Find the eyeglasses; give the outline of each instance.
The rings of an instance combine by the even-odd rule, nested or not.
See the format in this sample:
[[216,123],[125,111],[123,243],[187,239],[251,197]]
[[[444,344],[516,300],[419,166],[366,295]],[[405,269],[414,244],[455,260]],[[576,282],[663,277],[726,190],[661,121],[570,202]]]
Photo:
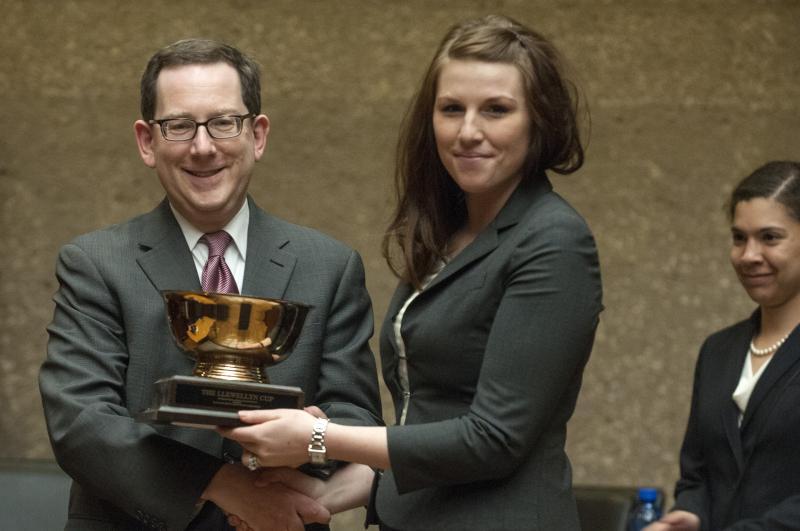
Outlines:
[[164,138],[169,141],[190,141],[195,137],[199,126],[204,126],[211,137],[215,139],[226,139],[239,136],[242,132],[244,120],[255,116],[252,114],[246,114],[242,115],[227,115],[214,117],[204,122],[197,122],[191,119],[185,118],[177,118],[157,120],[150,120],[148,123],[152,125],[155,124],[159,125]]

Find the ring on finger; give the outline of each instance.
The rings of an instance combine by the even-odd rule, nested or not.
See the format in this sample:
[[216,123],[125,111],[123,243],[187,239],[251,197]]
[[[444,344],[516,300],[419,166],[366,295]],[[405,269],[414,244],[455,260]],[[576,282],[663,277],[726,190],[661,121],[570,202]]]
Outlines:
[[250,453],[247,459],[246,466],[250,471],[255,471],[261,467],[258,457],[254,454]]

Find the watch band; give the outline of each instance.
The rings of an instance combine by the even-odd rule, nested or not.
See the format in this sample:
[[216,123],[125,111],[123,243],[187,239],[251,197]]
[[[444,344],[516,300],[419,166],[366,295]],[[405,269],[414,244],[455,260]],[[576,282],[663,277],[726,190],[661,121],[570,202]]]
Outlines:
[[327,461],[325,441],[325,436],[327,427],[329,420],[325,418],[318,418],[314,421],[313,428],[308,450],[310,462],[315,465],[324,465]]

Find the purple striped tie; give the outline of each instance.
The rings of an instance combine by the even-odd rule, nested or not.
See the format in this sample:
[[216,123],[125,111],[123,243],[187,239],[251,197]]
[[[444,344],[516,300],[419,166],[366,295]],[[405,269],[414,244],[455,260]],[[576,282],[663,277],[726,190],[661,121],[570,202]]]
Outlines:
[[207,292],[228,293],[239,293],[238,289],[234,278],[224,258],[225,250],[232,241],[232,237],[226,231],[217,231],[217,232],[205,234],[200,240],[206,243],[210,252],[202,273],[201,281],[202,289]]

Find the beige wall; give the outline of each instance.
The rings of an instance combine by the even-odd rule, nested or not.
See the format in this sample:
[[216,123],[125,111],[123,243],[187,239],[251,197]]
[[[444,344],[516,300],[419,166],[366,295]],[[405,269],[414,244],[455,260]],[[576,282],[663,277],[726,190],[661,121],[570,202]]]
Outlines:
[[273,122],[267,155],[257,167],[251,192],[263,207],[292,221],[320,228],[357,248],[364,257],[377,319],[381,319],[394,283],[378,252],[391,201],[392,156],[398,122],[431,54],[447,27],[457,19],[497,11],[519,18],[552,38],[572,63],[593,114],[587,164],[576,176],[553,178],[557,189],[582,211],[597,236],[603,270],[606,308],[569,436],[568,448],[578,482],[672,486],[677,474],[676,458],[687,414],[692,369],[699,344],[707,334],[748,314],[752,305],[741,292],[727,262],[727,226],[720,207],[734,182],[763,161],[779,158],[799,159],[800,107],[800,2],[793,0],[635,0],[383,2],[375,1],[212,1],[63,2],[0,0],[4,28],[0,43],[0,174],[4,249],[0,257],[0,424],[0,457],[50,457],[35,376],[43,358],[55,284],[53,266],[58,247],[77,234],[127,218],[154,206],[163,194],[153,173],[139,161],[131,125],[138,116],[138,77],[148,57],[157,47],[187,36],[207,36],[231,42],[256,57],[263,64],[265,107]]

